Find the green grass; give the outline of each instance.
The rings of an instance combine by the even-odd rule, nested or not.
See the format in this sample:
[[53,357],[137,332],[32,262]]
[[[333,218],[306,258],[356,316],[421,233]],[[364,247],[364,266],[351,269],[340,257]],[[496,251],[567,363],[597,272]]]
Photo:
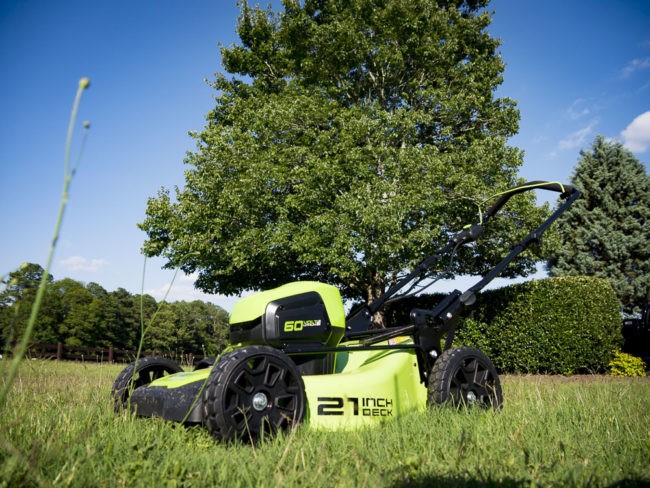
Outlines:
[[[0,486],[314,486],[470,486],[493,485],[526,486],[607,486],[617,483],[630,486],[650,484],[650,378],[508,376],[503,378],[505,406],[499,413],[438,408],[397,419],[378,428],[349,432],[323,433],[304,428],[256,446],[216,444],[203,428],[190,429],[155,419],[143,419],[113,412],[109,397],[111,385],[122,366],[117,365],[36,361],[24,361],[0,414]],[[1,381],[6,382],[7,361],[0,361]]]

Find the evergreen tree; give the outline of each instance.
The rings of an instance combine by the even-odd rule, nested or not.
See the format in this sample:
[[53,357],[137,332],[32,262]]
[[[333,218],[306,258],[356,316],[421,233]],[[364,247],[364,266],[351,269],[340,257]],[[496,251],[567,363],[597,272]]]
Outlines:
[[617,142],[610,142],[599,135],[588,152],[582,151],[571,182],[582,192],[581,196],[558,221],[561,246],[548,261],[548,271],[553,276],[578,275],[596,276],[608,279],[615,289],[625,312],[637,311],[643,303],[647,303],[650,297],[650,192],[650,177],[643,166],[630,151]]
[[[177,191],[175,201],[166,190],[148,201],[147,218],[141,225],[148,238],[144,246],[146,254],[166,257],[168,267],[181,267],[186,273],[199,272],[196,286],[207,292],[229,294],[275,286],[295,279],[312,279],[337,284],[345,297],[373,302],[401,273],[444,244],[451,232],[474,220],[475,202],[515,184],[521,153],[506,146],[506,139],[516,133],[519,115],[512,99],[494,97],[504,66],[497,50],[499,43],[485,31],[492,18],[483,9],[489,1],[397,0],[283,0],[284,12],[279,13],[243,4],[238,29],[241,45],[221,48],[225,70],[233,76],[218,74],[213,86],[218,90],[215,109],[209,113],[205,130],[197,135],[198,151],[188,156],[185,189]],[[515,219],[500,225],[479,244],[461,253],[453,272],[485,272],[510,244],[544,217],[529,195],[522,195],[509,207]],[[529,256],[510,269],[513,275],[533,270],[535,260]]]

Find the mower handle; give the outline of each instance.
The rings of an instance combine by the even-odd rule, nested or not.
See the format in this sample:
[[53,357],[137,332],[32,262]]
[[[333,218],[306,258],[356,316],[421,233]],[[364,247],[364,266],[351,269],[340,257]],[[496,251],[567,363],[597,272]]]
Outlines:
[[477,240],[484,230],[483,223],[498,212],[508,201],[514,195],[528,191],[540,189],[561,193],[560,197],[567,200],[539,227],[525,239],[485,277],[476,285],[469,290],[471,294],[463,295],[463,301],[469,305],[472,300],[471,295],[479,291],[500,273],[515,256],[523,251],[533,241],[539,242],[542,233],[565,211],[581,193],[571,185],[565,185],[558,182],[538,181],[531,181],[505,191],[496,195],[498,198],[479,219],[479,222],[469,225],[454,235],[446,245],[435,254],[422,261],[406,276],[392,286],[371,304],[362,306],[357,310],[352,312],[346,323],[350,331],[360,326],[366,326],[371,323],[372,317],[381,307],[403,287],[419,275],[423,275],[432,264],[440,259],[442,255],[463,244]]
[[514,195],[537,189],[544,189],[561,193],[561,198],[567,198],[578,191],[572,186],[563,184],[558,182],[536,181],[530,181],[494,195],[497,199],[485,212],[481,212],[479,207],[479,217],[478,222],[467,226],[452,237],[453,244],[460,245],[477,240],[484,230],[484,223],[495,215]]
[[518,186],[517,186],[498,194],[499,197],[495,203],[491,205],[485,213],[484,218],[489,218],[495,215],[507,202],[511,197],[517,194],[537,189],[547,190],[561,193],[561,198],[566,198],[573,194],[576,190],[573,186],[563,184],[558,182],[538,181],[530,181]]

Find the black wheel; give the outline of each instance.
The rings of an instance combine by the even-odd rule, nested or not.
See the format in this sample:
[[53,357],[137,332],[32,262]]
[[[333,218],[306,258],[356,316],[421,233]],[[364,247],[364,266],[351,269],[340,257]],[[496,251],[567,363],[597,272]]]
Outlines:
[[149,384],[153,381],[167,375],[177,373],[183,371],[181,367],[173,361],[160,357],[151,356],[141,358],[136,362],[127,365],[117,377],[112,388],[112,396],[116,409],[124,408],[131,392],[130,388],[133,377],[133,389]]
[[428,399],[429,405],[444,404],[451,404],[456,406],[501,408],[502,402],[502,392],[498,374],[493,364],[487,356],[478,349],[467,347],[460,347],[444,351],[434,364],[430,373],[428,385]]
[[212,369],[203,397],[204,421],[209,432],[216,438],[222,440],[232,440],[237,438],[254,441],[298,425],[304,417],[306,398],[302,377],[294,362],[285,353],[266,346],[249,346],[224,354]]

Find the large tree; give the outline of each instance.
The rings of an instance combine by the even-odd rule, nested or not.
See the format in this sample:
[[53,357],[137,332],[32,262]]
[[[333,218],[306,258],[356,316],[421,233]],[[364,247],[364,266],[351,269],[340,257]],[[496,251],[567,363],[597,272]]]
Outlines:
[[[466,1],[420,0],[283,0],[284,11],[279,13],[243,4],[237,30],[242,44],[221,48],[225,72],[215,76],[216,103],[197,139],[197,151],[188,155],[185,187],[172,195],[164,189],[148,201],[146,220],[139,225],[147,234],[144,253],[166,257],[168,267],[180,266],[186,273],[199,272],[196,286],[207,292],[230,294],[277,285],[294,279],[314,279],[338,285],[345,297],[372,301],[405,270],[440,246],[452,232],[473,220],[477,201],[516,183],[516,172],[521,163],[521,152],[506,145],[506,139],[517,132],[519,114],[512,100],[494,96],[505,68],[497,51],[499,43],[485,31],[492,18],[484,9],[489,0]],[[535,207],[530,196],[521,195],[513,203],[510,221],[498,223],[480,244],[461,254],[452,272],[482,272],[545,212]],[[511,270],[512,275],[531,271],[535,259],[529,256]]]
[[572,176],[572,182],[583,194],[559,220],[561,246],[548,261],[549,273],[554,276],[571,275],[586,275],[606,278],[611,282],[626,312],[638,311],[639,307],[650,299],[650,199],[650,178],[643,165],[633,154],[619,143],[608,141],[599,135],[588,152],[584,150]]

